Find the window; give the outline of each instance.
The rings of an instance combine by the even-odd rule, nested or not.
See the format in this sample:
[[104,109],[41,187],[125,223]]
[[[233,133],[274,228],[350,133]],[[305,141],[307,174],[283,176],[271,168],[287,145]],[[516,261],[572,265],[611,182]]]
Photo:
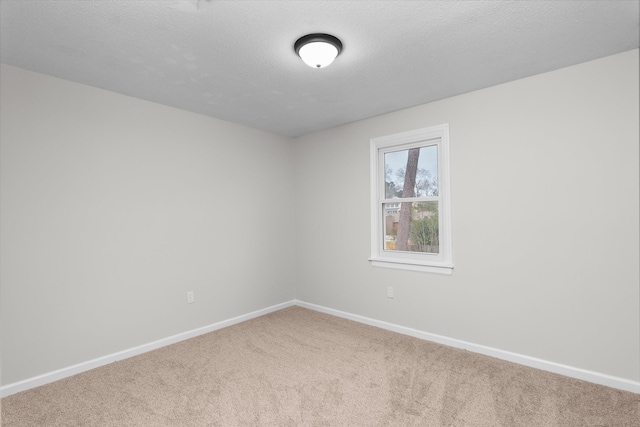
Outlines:
[[447,124],[371,139],[371,240],[371,260],[373,266],[414,270],[451,275],[453,266],[452,262],[449,177],[449,136]]

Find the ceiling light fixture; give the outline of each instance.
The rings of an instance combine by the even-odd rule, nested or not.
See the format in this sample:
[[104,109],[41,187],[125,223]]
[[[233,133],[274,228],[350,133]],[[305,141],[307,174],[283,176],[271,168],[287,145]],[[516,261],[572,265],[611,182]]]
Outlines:
[[309,34],[298,39],[294,45],[294,50],[306,64],[314,68],[322,68],[330,65],[341,52],[343,47],[341,41],[337,38],[331,35],[325,34]]

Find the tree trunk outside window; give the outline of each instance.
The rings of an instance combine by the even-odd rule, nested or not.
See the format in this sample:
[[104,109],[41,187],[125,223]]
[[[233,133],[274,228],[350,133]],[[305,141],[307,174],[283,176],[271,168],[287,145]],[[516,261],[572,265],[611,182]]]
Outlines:
[[[402,202],[400,211],[395,250],[408,251],[408,241],[409,237],[412,212],[412,203],[408,202]],[[411,197],[415,196],[414,191],[416,179],[420,148],[409,149],[408,154],[407,163],[403,188],[403,198]]]

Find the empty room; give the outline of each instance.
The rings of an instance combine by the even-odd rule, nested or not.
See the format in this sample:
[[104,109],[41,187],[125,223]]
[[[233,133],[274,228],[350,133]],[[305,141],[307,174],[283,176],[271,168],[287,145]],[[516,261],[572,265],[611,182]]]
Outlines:
[[640,1],[422,1],[0,0],[0,387],[2,426],[640,426],[640,32]]

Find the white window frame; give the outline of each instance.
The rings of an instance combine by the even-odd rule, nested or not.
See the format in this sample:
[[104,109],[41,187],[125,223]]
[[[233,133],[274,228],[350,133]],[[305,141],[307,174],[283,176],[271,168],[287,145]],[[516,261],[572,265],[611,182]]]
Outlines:
[[[449,137],[449,124],[444,124],[370,139],[371,217],[371,260],[373,266],[419,271],[450,275],[453,269],[452,254],[450,186]],[[384,203],[427,201],[438,201],[439,229],[439,254],[415,252],[406,252],[385,250],[384,243]],[[438,145],[438,196],[385,199],[385,170],[384,153],[432,145]]]

